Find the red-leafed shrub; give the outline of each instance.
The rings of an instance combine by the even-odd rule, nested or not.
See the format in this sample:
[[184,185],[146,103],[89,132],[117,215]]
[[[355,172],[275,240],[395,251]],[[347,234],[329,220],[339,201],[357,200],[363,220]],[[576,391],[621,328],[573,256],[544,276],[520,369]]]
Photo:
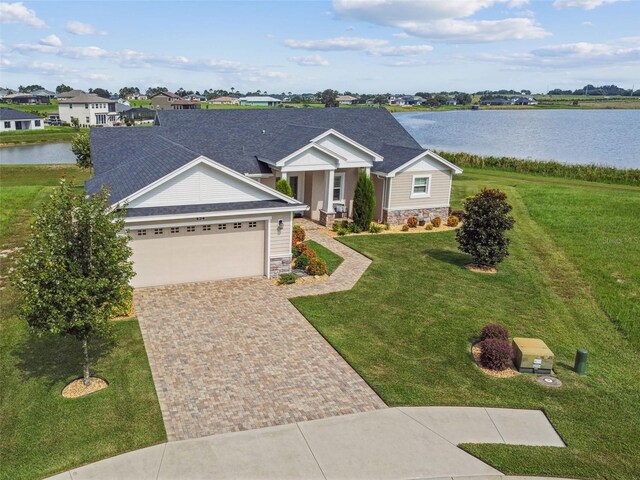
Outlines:
[[407,219],[407,226],[411,228],[416,228],[418,225],[418,219],[414,216],[412,216]]
[[305,242],[301,242],[299,243],[293,247],[292,252],[293,255],[295,259],[296,258],[302,255],[305,255],[308,250],[308,246]]
[[451,215],[450,215],[447,220],[447,226],[452,227],[456,227],[459,223],[459,219],[457,216]]
[[506,341],[508,341],[509,337],[509,333],[506,327],[496,324],[488,324],[483,327],[480,336],[480,340],[483,341],[490,338],[499,339]]
[[432,219],[431,222],[435,228],[440,227],[442,221],[441,217],[436,217]]
[[316,275],[320,276],[328,273],[328,268],[326,263],[323,259],[317,258],[311,258],[308,263],[307,268],[307,273],[310,275]]
[[296,224],[293,228],[292,245],[294,247],[299,243],[304,242],[306,235],[304,230],[301,226],[297,225]]
[[480,357],[480,362],[482,366],[489,369],[498,371],[508,369],[512,364],[511,360],[512,356],[512,347],[508,341],[498,338],[488,338],[479,344],[481,350]]

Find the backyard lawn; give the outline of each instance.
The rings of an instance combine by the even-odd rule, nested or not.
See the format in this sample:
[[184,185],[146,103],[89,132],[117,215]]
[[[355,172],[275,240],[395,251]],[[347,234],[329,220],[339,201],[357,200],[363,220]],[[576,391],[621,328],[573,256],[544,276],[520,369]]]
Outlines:
[[4,132],[0,133],[0,144],[30,143],[53,142],[70,142],[73,136],[80,132],[85,132],[89,129],[75,129],[74,127],[56,126],[45,126],[45,128],[40,130],[34,129],[30,130],[14,131]]
[[[471,273],[462,267],[471,259],[457,250],[454,232],[342,237],[341,241],[373,259],[372,265],[352,291],[294,299],[294,304],[383,398],[390,405],[466,405],[543,409],[567,444],[568,448],[468,445],[464,448],[505,473],[586,478],[629,479],[640,478],[640,407],[640,377],[637,372],[640,355],[637,305],[639,296],[640,232],[640,189],[567,180],[469,169],[454,181],[454,208],[461,207],[462,199],[489,185],[507,191],[517,221],[512,236],[511,254],[494,276]],[[511,380],[486,377],[472,362],[468,348],[483,325],[495,321],[508,327],[513,336],[540,336],[556,354],[556,372],[563,385],[561,389],[548,389],[536,383],[532,375],[522,375]],[[580,377],[572,371],[575,351],[582,346],[590,351],[588,375]]]
[[[12,263],[11,256],[0,261],[0,479],[27,479],[40,478],[86,463],[164,441],[166,437],[163,422],[138,323],[134,318],[115,323],[115,342],[111,345],[97,342],[92,345],[92,372],[108,380],[110,385],[107,389],[83,398],[73,400],[61,398],[60,392],[66,383],[82,375],[80,344],[72,338],[48,337],[39,338],[31,336],[26,325],[15,316],[19,299],[16,290],[8,284],[6,276]],[[21,245],[27,236],[31,210],[46,198],[63,173],[77,177],[80,182],[87,176],[74,166],[0,166],[0,250],[12,249]]]

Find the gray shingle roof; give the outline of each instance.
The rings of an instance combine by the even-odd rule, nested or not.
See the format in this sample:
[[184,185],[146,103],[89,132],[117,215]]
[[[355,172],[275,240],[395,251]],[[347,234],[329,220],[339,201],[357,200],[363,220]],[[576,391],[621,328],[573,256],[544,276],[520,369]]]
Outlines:
[[[324,109],[310,109],[163,110],[157,112],[156,126],[147,128],[140,127],[91,129],[92,158],[96,175],[85,184],[90,193],[99,189],[101,184],[111,185],[111,201],[118,201],[194,159],[202,155],[244,174],[272,173],[270,169],[260,158],[274,162],[297,150],[328,129],[334,129],[373,151],[385,156],[382,150],[390,145],[423,151],[418,143],[385,108],[346,109],[328,108]],[[376,169],[390,159],[386,158]]]
[[126,210],[126,217],[136,217],[162,215],[185,214],[190,213],[213,212],[256,209],[275,208],[292,206],[283,200],[263,200],[261,201],[235,202],[211,204],[185,205],[136,208],[131,208]]
[[403,165],[410,160],[425,152],[425,149],[421,148],[411,148],[395,145],[391,145],[385,144],[378,153],[379,153],[384,157],[384,161],[375,164],[372,170],[381,172],[388,173]]
[[0,121],[19,120],[42,119],[41,116],[26,112],[22,112],[22,111],[5,107],[0,107]]
[[116,101],[108,98],[104,98],[99,96],[95,94],[89,94],[83,92],[73,97],[67,98],[68,97],[58,99],[59,104],[87,103],[116,103]]

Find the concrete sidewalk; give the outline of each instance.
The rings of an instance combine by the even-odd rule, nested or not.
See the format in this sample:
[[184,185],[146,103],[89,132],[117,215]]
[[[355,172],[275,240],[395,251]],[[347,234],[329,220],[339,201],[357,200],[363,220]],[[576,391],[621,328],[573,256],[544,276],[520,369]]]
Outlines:
[[501,473],[455,446],[462,442],[485,443],[501,443],[563,447],[564,443],[540,411],[454,407],[408,407],[387,409],[201,438],[166,443],[111,458],[51,477],[57,480],[122,479],[142,480],[179,479],[421,479],[507,479]]

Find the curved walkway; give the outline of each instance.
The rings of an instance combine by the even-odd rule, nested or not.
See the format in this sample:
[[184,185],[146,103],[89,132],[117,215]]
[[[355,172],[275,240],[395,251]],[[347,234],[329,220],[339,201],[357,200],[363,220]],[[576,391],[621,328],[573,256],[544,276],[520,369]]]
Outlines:
[[260,429],[163,444],[111,458],[52,477],[57,480],[88,480],[113,479],[126,480],[211,479],[419,479],[514,480],[519,477],[508,477],[457,447],[457,443],[502,443],[541,446],[565,446],[541,411],[455,407],[413,407],[409,408],[394,408]]

